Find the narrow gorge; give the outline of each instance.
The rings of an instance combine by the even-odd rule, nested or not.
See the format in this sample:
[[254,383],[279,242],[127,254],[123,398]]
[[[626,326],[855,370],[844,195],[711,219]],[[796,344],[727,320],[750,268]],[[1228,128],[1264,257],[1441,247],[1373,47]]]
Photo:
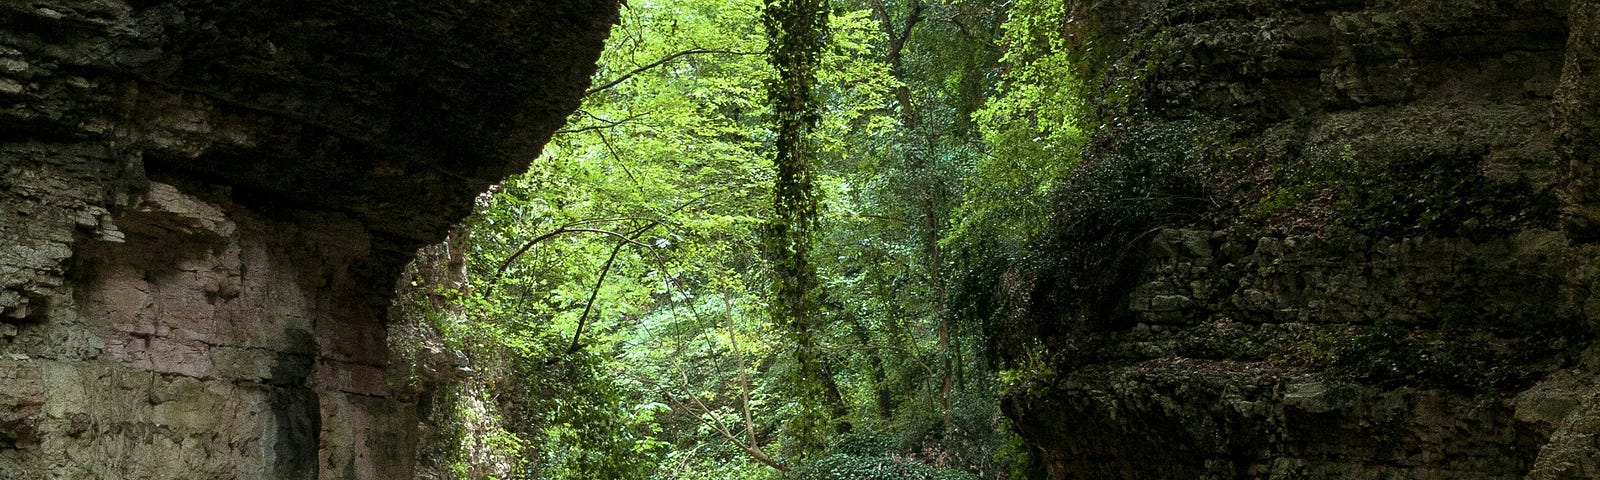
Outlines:
[[[761,291],[761,241],[713,245],[693,254],[750,257],[713,274],[668,272],[668,248],[765,228],[753,210],[774,175],[694,159],[768,155],[763,99],[730,99],[776,85],[756,59],[785,26],[756,25],[754,4],[682,20],[682,31],[741,20],[742,45],[712,34],[613,66],[602,55],[651,48],[649,35],[611,29],[632,18],[679,36],[679,19],[650,9],[678,3],[604,0],[270,1],[208,0],[0,0],[0,478],[401,479],[450,475],[434,457],[444,404],[431,387],[473,375],[469,348],[438,340],[425,360],[395,344],[395,325],[426,324],[394,303],[466,288],[471,261],[489,265],[491,287],[556,290],[536,278],[496,284],[539,241],[574,231],[603,238],[576,294],[530,300],[577,318],[535,368],[578,364],[578,353],[630,355],[629,330],[705,300],[711,338],[693,360],[722,361],[703,389],[668,377],[624,395],[636,417],[617,436],[697,432],[730,452],[716,459],[755,478],[1342,479],[1600,479],[1600,81],[1600,0],[1264,0],[836,1],[817,70],[819,98],[816,157],[822,218],[796,221],[819,232],[811,296],[821,360],[813,368],[812,430],[791,435],[781,402],[782,359],[759,333],[765,296],[738,305],[728,292]],[[585,149],[550,142],[600,131],[591,153],[619,163],[615,171],[557,170],[525,185],[567,185],[561,175],[592,175],[666,199],[656,185],[703,174],[688,200],[639,214],[579,215],[473,261],[459,224],[509,222],[483,213],[491,187],[540,208],[561,203],[515,181],[549,147],[580,157]],[[679,140],[664,126],[604,136],[670,114],[583,103],[639,79],[745,76],[686,94],[729,123],[679,121],[700,143]],[[640,442],[654,478],[684,478],[702,443]],[[953,476],[848,476],[828,458],[936,465]],[[615,260],[639,272],[638,305],[595,307]],[[1081,143],[1032,149],[1061,157],[984,176],[984,164],[1070,133]],[[1073,79],[1028,90],[1019,58],[1053,56]],[[633,139],[660,139],[665,161],[630,168],[617,149]],[[875,450],[836,440],[874,428],[905,438]],[[742,205],[705,226],[677,218],[724,204]],[[1005,111],[1002,92],[1036,94]],[[1047,53],[1017,47],[1036,31]],[[457,369],[419,382],[421,369]],[[1006,174],[1044,187],[1014,189]],[[1003,253],[1001,235],[1025,236]],[[537,438],[507,448],[538,452]]]

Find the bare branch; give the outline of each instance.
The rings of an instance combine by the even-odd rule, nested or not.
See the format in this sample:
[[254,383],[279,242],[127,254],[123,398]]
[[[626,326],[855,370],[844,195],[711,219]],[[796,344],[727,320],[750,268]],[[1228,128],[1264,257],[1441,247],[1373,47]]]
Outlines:
[[747,368],[745,359],[738,345],[733,312],[731,304],[728,299],[728,295],[725,290],[721,296],[725,312],[725,321],[727,326],[730,345],[738,361],[738,377],[741,387],[741,402],[744,418],[746,435],[750,444],[756,443],[750,406],[750,394],[751,386],[746,373]]
[[688,387],[687,375],[683,373],[685,385],[685,391],[690,399],[710,418],[713,429],[719,434],[756,460],[782,472],[790,472],[790,467],[779,462],[765,454],[759,447],[753,443],[747,445],[741,441],[721,424],[721,417],[704,405]]
[[535,238],[527,242],[521,247],[505,259],[501,263],[497,268],[495,274],[488,283],[487,287],[492,287],[497,284],[500,279],[508,268],[513,263],[535,245],[550,238],[570,232],[563,227]]
[[673,222],[670,222],[662,218],[637,216],[621,216],[617,217],[610,217],[590,219],[575,221],[567,224],[562,227],[572,227],[602,223],[607,223],[621,221],[643,221],[656,224],[669,225],[677,225]]

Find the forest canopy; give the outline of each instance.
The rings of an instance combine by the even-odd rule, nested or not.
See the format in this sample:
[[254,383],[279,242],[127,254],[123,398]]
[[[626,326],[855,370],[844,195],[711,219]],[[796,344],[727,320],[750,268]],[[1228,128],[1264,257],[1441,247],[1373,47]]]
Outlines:
[[1063,41],[1063,2],[957,0],[632,0],[624,7],[585,99],[531,169],[480,197],[475,214],[453,235],[451,248],[464,264],[466,283],[425,285],[414,306],[449,348],[467,357],[476,376],[433,394],[457,446],[438,453],[436,471],[476,478],[826,478],[901,479],[1011,478],[1027,462],[998,409],[999,394],[1026,373],[987,354],[989,305],[1004,267],[1028,255],[1047,218],[1051,189],[1071,172],[1082,140],[1077,89]]

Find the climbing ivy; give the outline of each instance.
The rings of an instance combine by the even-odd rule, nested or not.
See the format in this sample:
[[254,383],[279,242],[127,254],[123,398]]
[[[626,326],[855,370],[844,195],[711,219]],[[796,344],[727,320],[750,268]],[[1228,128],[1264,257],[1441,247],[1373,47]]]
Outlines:
[[779,73],[769,88],[777,134],[774,159],[777,174],[773,189],[774,209],[764,233],[764,245],[774,269],[772,306],[774,316],[787,327],[794,351],[794,364],[788,387],[795,393],[798,411],[789,424],[792,453],[801,460],[820,451],[824,444],[823,433],[828,422],[823,404],[826,400],[818,340],[820,318],[816,313],[817,273],[810,260],[819,210],[814,149],[810,137],[819,119],[814,91],[817,80],[817,69],[827,27],[826,1],[820,0],[767,0],[762,15],[769,42],[769,63]]

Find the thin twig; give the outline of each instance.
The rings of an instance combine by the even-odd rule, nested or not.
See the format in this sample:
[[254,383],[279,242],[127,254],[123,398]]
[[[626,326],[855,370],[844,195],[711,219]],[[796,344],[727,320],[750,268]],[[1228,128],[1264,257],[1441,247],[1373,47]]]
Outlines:
[[746,52],[730,50],[692,48],[670,54],[662,58],[628,72],[612,80],[590,89],[584,93],[585,97],[610,88],[634,76],[656,67],[663,65],[677,58],[688,55],[703,54],[755,55],[761,55],[766,52]]
[[746,434],[750,444],[755,444],[756,440],[753,428],[753,422],[750,407],[750,399],[749,395],[751,388],[746,372],[747,367],[745,359],[738,345],[733,312],[731,304],[728,300],[728,295],[725,290],[722,294],[722,299],[725,309],[725,316],[731,348],[734,352],[738,363],[738,378],[741,385],[741,402],[744,418]]
[[497,269],[494,276],[488,284],[488,287],[493,287],[500,279],[511,264],[535,245],[541,242],[562,234],[571,233],[598,233],[616,237],[627,243],[648,249],[653,247],[634,240],[628,236],[613,231],[594,228],[570,228],[563,226],[553,231],[530,240],[503,261]]
[[617,152],[614,146],[602,130],[593,130],[600,138],[610,154],[616,162],[623,170],[629,178],[636,186],[640,185],[637,179]]
[[742,442],[721,424],[721,417],[707,407],[699,399],[688,387],[688,379],[686,374],[682,374],[684,378],[685,390],[689,397],[710,419],[710,423],[716,432],[758,461],[782,472],[788,472],[791,468],[778,462],[767,455],[754,443],[748,445]]
[[592,125],[574,129],[565,129],[557,130],[554,134],[573,134],[587,131],[604,129],[614,127],[630,121],[638,119],[649,115],[649,112],[632,115],[621,120],[614,121],[606,119],[585,111],[579,111],[588,116],[605,124],[603,125]]

